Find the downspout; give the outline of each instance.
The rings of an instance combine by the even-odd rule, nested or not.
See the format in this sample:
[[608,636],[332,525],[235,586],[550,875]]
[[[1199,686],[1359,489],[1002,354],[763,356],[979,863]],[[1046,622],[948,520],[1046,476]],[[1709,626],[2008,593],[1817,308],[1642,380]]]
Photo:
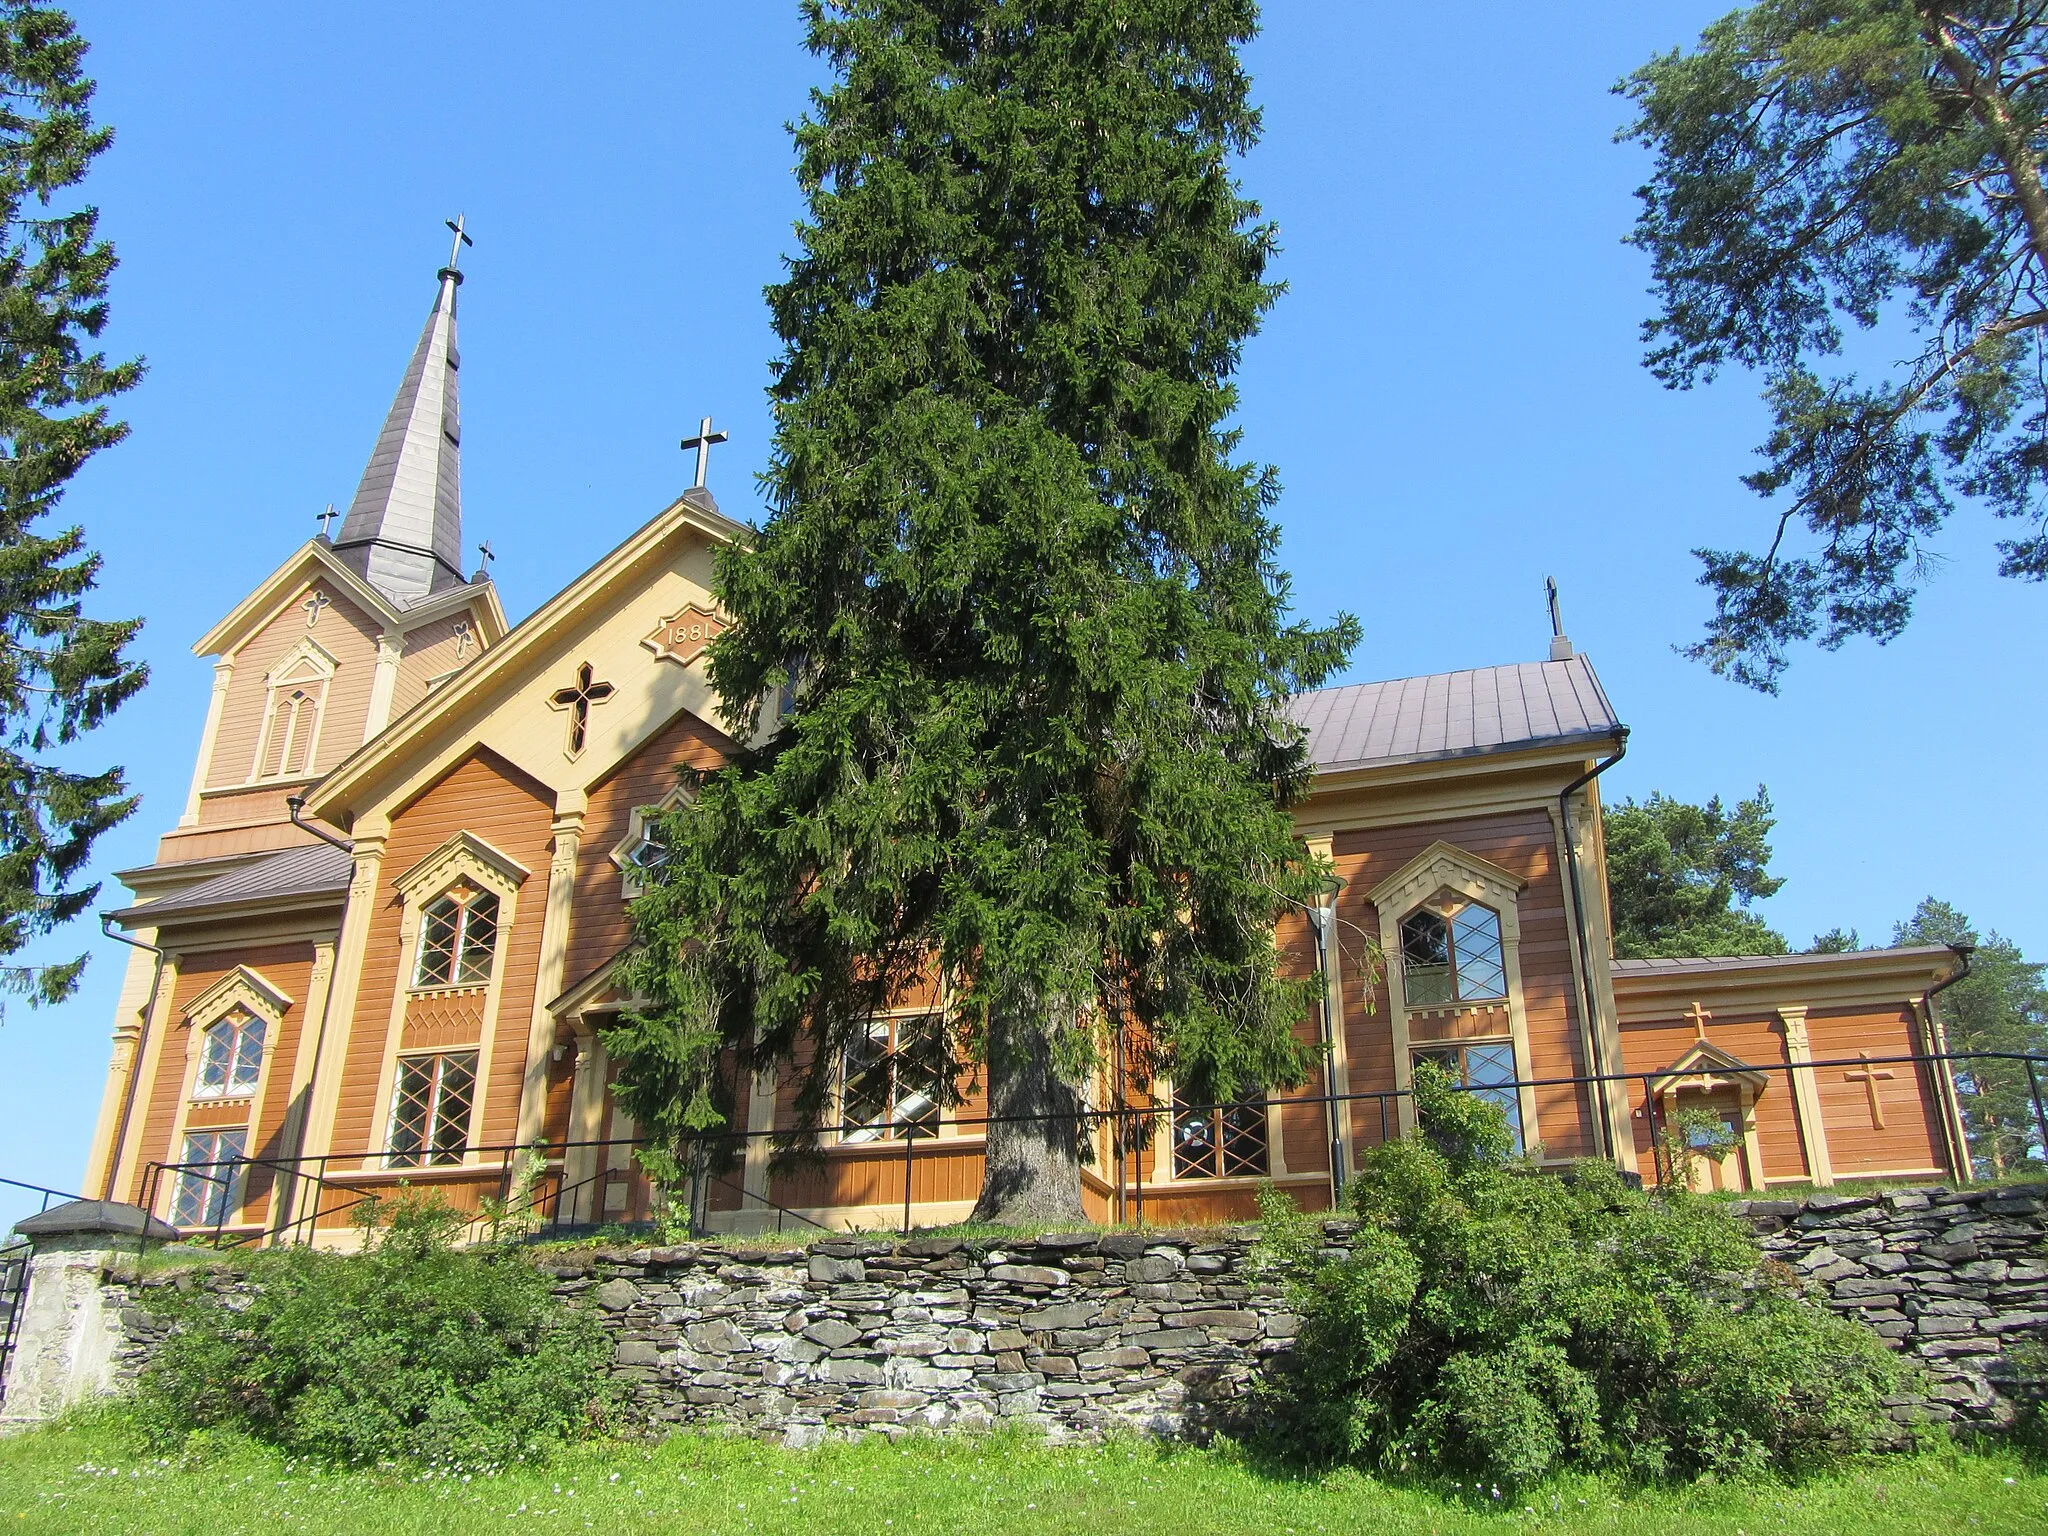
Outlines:
[[139,1077],[142,1070],[149,1031],[164,966],[164,951],[159,947],[113,931],[115,916],[111,911],[99,914],[103,933],[111,939],[154,955],[154,970],[147,998],[141,1010],[141,1022],[116,1127],[108,1152],[108,1161],[101,1199],[113,1200]]
[[[321,1024],[314,1043],[313,1067],[309,1074],[298,1114],[291,1159],[294,1164],[304,1155],[307,1118],[304,1108],[311,1103],[317,1086],[319,1065],[324,1055],[325,1038],[332,1014],[332,993],[340,971],[338,962],[329,972],[327,1005],[322,1008]],[[286,804],[290,821],[295,827],[352,856],[354,849],[352,841],[341,838],[303,819],[304,794],[287,796]],[[288,1199],[278,1201],[277,1219],[273,1224],[273,1233],[283,1233],[296,1218],[297,1184],[294,1180]],[[353,874],[343,894],[343,903],[337,927],[337,939],[346,926],[349,900],[355,884]]]
[[[1924,996],[1931,1044],[1942,1058],[1937,1063],[1946,1111],[1944,1116],[1946,1139],[1953,1141],[1964,1136],[1964,1128],[1953,1078],[1952,1063],[1947,1060],[1946,1031],[1938,1019],[1934,1001],[1938,994],[1972,975],[1972,961],[1976,946],[1972,944],[1954,944],[1949,947],[1960,963],[1953,973],[1929,989]],[[1952,1148],[1954,1159],[1953,1166],[1959,1181],[1967,1182],[1975,1173],[1966,1138]]]
[[1580,959],[1581,997],[1594,1075],[1604,1080],[1596,1084],[1595,1098],[1602,1137],[1609,1161],[1616,1156],[1616,1138],[1609,1101],[1609,1085],[1605,1080],[1613,1065],[1606,1062],[1595,998],[1594,975],[1580,870],[1570,808],[1570,797],[1622,759],[1626,754],[1629,732],[1626,726],[1616,727],[1614,753],[1568,784],[1558,795],[1559,813],[1573,902],[1574,923]]
[[1338,1104],[1335,1099],[1334,1061],[1335,1029],[1341,1021],[1332,1017],[1331,997],[1334,979],[1329,966],[1329,928],[1335,922],[1335,898],[1343,887],[1340,879],[1327,902],[1307,910],[1315,940],[1319,974],[1323,986],[1318,1011],[1324,1066],[1324,1103],[1330,1175],[1330,1210],[1340,1210],[1347,1160],[1346,1139],[1339,1127],[1348,1124],[1350,1103]]

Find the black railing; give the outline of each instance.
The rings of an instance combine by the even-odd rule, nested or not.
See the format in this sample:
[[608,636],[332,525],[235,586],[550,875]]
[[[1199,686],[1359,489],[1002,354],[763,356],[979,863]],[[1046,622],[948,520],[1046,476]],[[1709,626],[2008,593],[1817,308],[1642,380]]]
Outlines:
[[[380,1194],[361,1185],[386,1185],[420,1176],[470,1183],[493,1177],[499,1188],[468,1224],[473,1240],[597,1227],[605,1216],[595,1195],[621,1170],[608,1166],[612,1149],[648,1147],[642,1138],[618,1138],[546,1145],[544,1162],[535,1164],[538,1144],[498,1144],[449,1149],[455,1163],[395,1167],[384,1153],[333,1153],[289,1159],[247,1157],[209,1162],[151,1163],[144,1172],[143,1205],[155,1212],[166,1179],[197,1180],[224,1193],[210,1204],[215,1219],[189,1234],[221,1244],[303,1242]],[[2006,1052],[1944,1052],[1855,1057],[1520,1079],[1459,1085],[1461,1091],[1494,1095],[1568,1089],[1584,1095],[1582,1127],[1603,1123],[1594,1094],[1618,1090],[1625,1100],[1624,1129],[1639,1122],[1657,1181],[1672,1177],[1666,1164],[1667,1096],[1689,1085],[1730,1086],[1739,1073],[1784,1076],[1789,1091],[1800,1073],[1862,1071],[1869,1085],[1904,1067],[1920,1075],[1922,1091],[1910,1108],[1929,1118],[1935,1151],[1955,1179],[1974,1176],[1968,1129],[1952,1109],[1950,1069],[1994,1062],[2011,1063],[2026,1076],[2038,1148],[2048,1149],[2048,1056]],[[819,1134],[864,1134],[861,1151],[902,1152],[902,1231],[915,1227],[915,1171],[919,1156],[961,1151],[958,1134],[1001,1124],[1076,1122],[1083,1147],[1102,1134],[1119,1175],[1105,1183],[1117,1222],[1144,1225],[1147,1194],[1143,1160],[1127,1155],[1151,1147],[1178,1116],[1212,1113],[1235,1106],[1146,1103],[1087,1108],[1077,1114],[951,1116],[945,1123],[953,1137],[936,1136],[929,1120],[846,1123],[820,1128]],[[778,1231],[786,1218],[822,1230],[826,1224],[714,1170],[709,1154],[743,1149],[757,1138],[778,1138],[790,1148],[790,1131],[717,1130],[693,1138],[681,1149],[701,1184],[740,1191],[750,1214],[773,1212]],[[1399,1087],[1337,1094],[1281,1094],[1268,1101],[1280,1107],[1344,1109],[1353,1137],[1384,1143],[1402,1134],[1402,1104],[1414,1091]],[[255,1174],[272,1173],[271,1219],[259,1224],[230,1219]],[[569,1153],[596,1153],[596,1169],[568,1182]],[[1181,1177],[1172,1185],[1177,1195],[1214,1182]],[[1339,1170],[1308,1170],[1329,1178],[1334,1203]],[[1795,1125],[1805,1119],[1794,1095],[1791,1111]],[[1590,1144],[1577,1155],[1598,1156],[1602,1149]]]

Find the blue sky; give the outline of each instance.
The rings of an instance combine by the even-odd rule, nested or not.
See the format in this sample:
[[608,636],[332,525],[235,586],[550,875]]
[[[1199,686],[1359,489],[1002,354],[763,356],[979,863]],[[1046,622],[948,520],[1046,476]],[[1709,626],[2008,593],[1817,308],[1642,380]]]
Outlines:
[[[1763,910],[1798,943],[1840,922],[1879,940],[1930,891],[2048,955],[2048,905],[2031,873],[2048,852],[2040,818],[2015,789],[2039,779],[2038,645],[2048,593],[1996,578],[1988,516],[1964,512],[1906,638],[1799,657],[1778,699],[1747,693],[1673,654],[1708,611],[1689,548],[1762,538],[1766,512],[1739,484],[1763,424],[1748,380],[1672,395],[1638,366],[1647,264],[1623,244],[1645,160],[1610,139],[1626,113],[1607,87],[1655,51],[1686,43],[1728,3],[1475,4],[1435,11],[1422,29],[1355,0],[1269,0],[1264,36],[1248,52],[1267,128],[1242,177],[1281,228],[1288,293],[1248,352],[1242,382],[1247,452],[1280,467],[1285,556],[1306,614],[1350,608],[1365,625],[1351,677],[1379,678],[1542,657],[1548,644],[1541,583],[1559,578],[1569,634],[1594,660],[1633,738],[1612,794],[1739,795],[1767,782],[1780,810],[1774,867],[1789,883]],[[820,73],[800,49],[795,0],[548,7],[517,0],[267,7],[84,0],[100,114],[120,135],[88,187],[119,250],[111,345],[148,355],[151,375],[125,405],[134,436],[83,472],[65,504],[107,556],[99,612],[143,615],[154,680],[80,760],[126,764],[145,807],[102,844],[102,872],[146,862],[182,802],[211,677],[188,645],[349,496],[433,294],[447,216],[465,211],[477,240],[462,298],[465,504],[469,542],[490,538],[508,611],[522,616],[688,484],[678,440],[708,411],[733,432],[711,481],[728,513],[758,516],[771,339],[760,289],[777,275],[798,209],[784,127]],[[75,1187],[101,1089],[122,953],[85,924],[50,952],[96,954],[78,999],[48,1012],[11,1003],[0,1029],[0,1175]]]

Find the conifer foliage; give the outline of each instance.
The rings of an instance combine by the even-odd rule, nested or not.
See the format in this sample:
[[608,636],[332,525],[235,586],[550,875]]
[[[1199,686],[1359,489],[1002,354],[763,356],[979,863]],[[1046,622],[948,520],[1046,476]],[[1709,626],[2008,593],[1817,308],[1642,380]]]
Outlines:
[[[92,345],[107,323],[107,283],[116,262],[112,246],[97,237],[97,210],[64,199],[113,137],[89,113],[94,86],[81,69],[88,47],[60,8],[0,0],[0,958],[12,956],[88,908],[99,888],[72,886],[99,835],[133,812],[122,771],[76,772],[55,757],[142,687],[147,671],[124,653],[140,621],[94,621],[82,611],[102,563],[78,527],[45,529],[70,479],[92,455],[124,438],[128,428],[110,415],[108,401],[140,380],[140,361],[111,362]],[[84,960],[52,965],[0,967],[0,983],[37,1001],[54,1001],[70,993]]]
[[[1263,279],[1275,236],[1230,174],[1259,127],[1237,51],[1257,27],[1251,0],[806,0],[808,44],[835,72],[794,134],[808,213],[786,279],[768,293],[781,340],[767,526],[718,565],[719,596],[736,623],[712,648],[711,673],[744,749],[667,825],[672,854],[635,910],[642,950],[624,978],[647,1005],[611,1033],[628,1108],[663,1133],[716,1122],[715,1047],[743,1067],[772,1059],[798,1062],[796,1104],[811,1122],[830,1115],[840,1055],[876,1010],[935,968],[947,978],[948,1043],[965,1073],[985,1072],[992,1115],[1041,1118],[991,1126],[982,1220],[1078,1217],[1079,1102],[1113,1019],[1133,1019],[1178,1079],[1219,1095],[1298,1076],[1304,1064],[1293,1034],[1311,985],[1278,977],[1274,921],[1319,880],[1284,809],[1307,782],[1306,748],[1281,704],[1340,665],[1357,627],[1293,622],[1276,552],[1274,473],[1237,460],[1232,373],[1276,287]],[[785,688],[795,710],[763,720]]]

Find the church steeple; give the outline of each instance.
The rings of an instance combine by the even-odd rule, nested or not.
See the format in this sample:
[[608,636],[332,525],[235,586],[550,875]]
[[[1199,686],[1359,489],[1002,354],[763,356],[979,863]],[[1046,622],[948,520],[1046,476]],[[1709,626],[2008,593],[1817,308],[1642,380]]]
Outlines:
[[471,243],[458,220],[448,222],[456,237],[450,261],[440,272],[436,299],[334,546],[336,554],[400,607],[463,583],[460,483],[459,362],[456,339],[456,298],[463,276],[458,267],[462,246]]

